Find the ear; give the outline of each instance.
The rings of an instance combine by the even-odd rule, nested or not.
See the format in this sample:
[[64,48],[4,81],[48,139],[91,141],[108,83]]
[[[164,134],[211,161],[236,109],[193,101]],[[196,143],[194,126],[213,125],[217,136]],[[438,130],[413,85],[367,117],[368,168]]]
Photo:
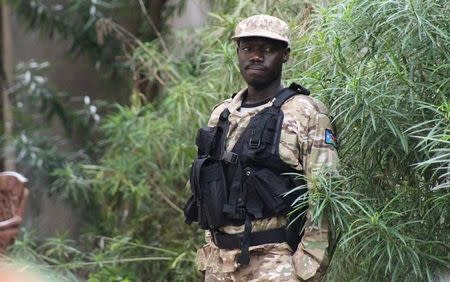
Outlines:
[[290,52],[290,48],[288,47],[286,47],[283,51],[283,63],[286,63],[289,59]]

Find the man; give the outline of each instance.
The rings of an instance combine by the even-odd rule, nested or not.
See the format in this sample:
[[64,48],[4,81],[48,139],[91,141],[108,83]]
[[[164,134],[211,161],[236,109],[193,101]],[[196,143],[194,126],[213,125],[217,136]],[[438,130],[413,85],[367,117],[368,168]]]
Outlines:
[[[243,20],[237,26],[233,38],[236,42],[240,71],[248,87],[215,107],[206,128],[201,128],[197,137],[198,157],[193,163],[190,182],[193,195],[185,207],[187,222],[198,221],[201,228],[206,230],[206,245],[199,249],[197,255],[198,269],[205,272],[205,281],[319,281],[327,264],[328,232],[327,220],[316,226],[311,223],[309,210],[297,211],[294,215],[298,220],[289,225],[288,213],[292,212],[292,203],[297,198],[303,196],[299,180],[285,173],[298,173],[310,178],[323,167],[334,167],[337,159],[334,134],[325,107],[318,101],[308,96],[309,91],[298,85],[293,84],[288,88],[282,88],[281,77],[283,64],[288,60],[290,51],[287,24],[278,18],[266,15],[256,15]],[[309,189],[313,188],[311,183],[306,183]]]

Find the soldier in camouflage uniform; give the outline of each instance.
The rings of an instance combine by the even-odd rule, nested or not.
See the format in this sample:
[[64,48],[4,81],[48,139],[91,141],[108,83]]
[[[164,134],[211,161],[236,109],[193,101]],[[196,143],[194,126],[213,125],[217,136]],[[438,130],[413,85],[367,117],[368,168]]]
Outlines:
[[[280,19],[265,15],[257,15],[243,20],[238,24],[233,38],[238,43],[237,51],[241,73],[249,87],[239,92],[233,98],[228,99],[216,106],[211,115],[208,126],[215,126],[222,112],[226,107],[230,111],[229,120],[230,124],[226,144],[226,149],[231,150],[255,114],[272,104],[275,94],[283,88],[281,81],[282,65],[288,60],[289,52],[288,25]],[[198,269],[205,272],[205,281],[320,281],[328,262],[327,251],[329,245],[328,236],[328,224],[325,219],[318,228],[310,222],[310,211],[308,210],[303,236],[296,250],[292,250],[286,242],[265,244],[250,247],[250,261],[248,265],[238,265],[236,258],[241,250],[219,249],[211,239],[210,231],[206,231],[206,243],[197,253],[197,261]],[[325,166],[332,168],[336,166],[337,158],[335,146],[335,138],[326,108],[322,103],[306,95],[295,95],[287,100],[281,107],[284,116],[279,145],[280,158],[297,171],[302,171],[308,179]],[[283,215],[252,221],[252,232],[278,228],[286,225],[287,221]],[[222,226],[219,231],[230,234],[242,233],[245,226]],[[308,182],[308,188],[313,189],[312,184]]]

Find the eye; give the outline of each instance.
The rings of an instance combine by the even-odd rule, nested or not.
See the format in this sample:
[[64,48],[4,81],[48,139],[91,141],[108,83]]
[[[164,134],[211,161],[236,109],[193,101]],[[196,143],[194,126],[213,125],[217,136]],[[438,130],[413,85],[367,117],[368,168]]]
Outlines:
[[243,46],[239,49],[242,51],[246,52],[250,52],[250,48],[247,46]]
[[269,54],[271,54],[277,50],[277,49],[271,46],[268,46],[264,48],[264,53]]

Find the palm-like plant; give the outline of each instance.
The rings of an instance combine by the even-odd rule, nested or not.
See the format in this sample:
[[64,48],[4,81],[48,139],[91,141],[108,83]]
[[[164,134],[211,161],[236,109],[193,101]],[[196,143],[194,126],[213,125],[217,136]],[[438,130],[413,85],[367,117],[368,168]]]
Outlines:
[[[229,2],[225,13],[213,13],[209,26],[189,35],[198,39],[194,47],[183,56],[160,56],[154,44],[140,44],[130,58],[130,66],[152,75],[165,86],[163,95],[148,105],[136,91],[130,106],[120,106],[102,122],[104,153],[97,163],[59,171],[58,192],[70,187],[69,196],[81,188],[90,201],[78,203],[86,207],[90,243],[99,234],[110,237],[127,235],[131,243],[169,250],[176,259],[169,262],[165,260],[127,262],[108,269],[112,278],[118,273],[117,269],[140,278],[175,279],[185,280],[196,276],[193,263],[193,246],[199,246],[202,234],[184,225],[180,208],[187,196],[185,185],[189,164],[195,153],[194,142],[195,129],[204,124],[213,105],[242,87],[235,58],[235,45],[228,39],[238,19],[256,13],[274,14],[288,21],[292,29],[292,50],[291,59],[285,70],[286,81],[300,81],[329,106],[338,130],[341,157],[340,176],[331,178],[329,172],[313,179],[316,188],[310,192],[309,201],[314,207],[313,218],[328,217],[337,243],[327,279],[331,281],[370,280],[432,280],[436,271],[448,265],[449,227],[449,110],[448,103],[450,64],[449,5],[444,1],[348,0],[326,6],[306,4],[302,1],[249,1]],[[93,252],[99,263],[108,258],[140,258],[145,256],[145,249],[127,248],[125,243],[121,248],[105,251],[97,246]],[[189,36],[179,34],[174,36],[174,46],[182,46]],[[90,277],[106,277],[105,271],[94,267]],[[74,183],[74,179],[85,181]]]

